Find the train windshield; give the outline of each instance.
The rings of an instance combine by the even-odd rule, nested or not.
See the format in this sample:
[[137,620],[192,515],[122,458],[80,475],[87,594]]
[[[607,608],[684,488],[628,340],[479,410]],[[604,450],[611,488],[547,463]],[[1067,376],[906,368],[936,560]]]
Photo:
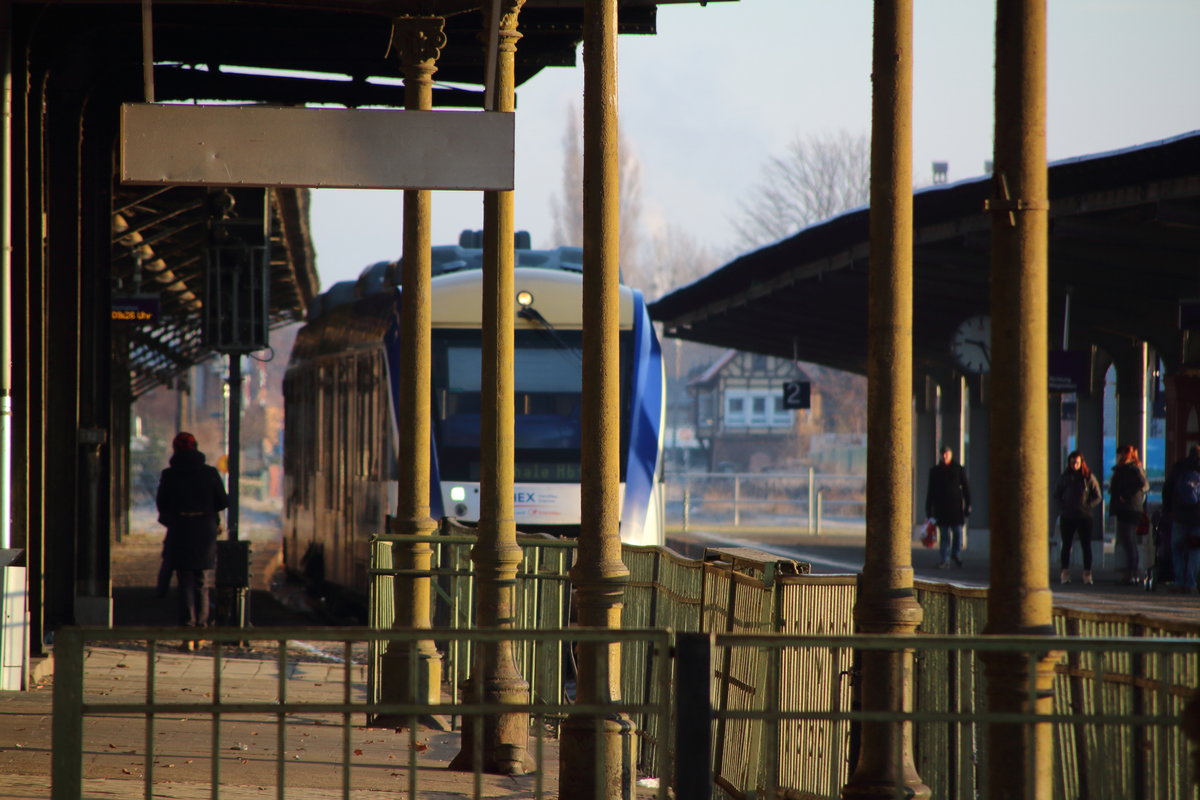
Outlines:
[[[515,481],[523,483],[580,483],[580,462],[582,374],[582,333],[577,330],[520,330],[515,332],[514,363],[515,393]],[[434,433],[438,451],[438,465],[441,481],[480,481],[480,391],[482,356],[479,330],[434,330],[432,376],[434,412]],[[626,435],[622,424],[621,466],[624,473]],[[626,408],[627,382],[622,373],[622,409]],[[623,331],[621,343],[623,365],[628,336]]]

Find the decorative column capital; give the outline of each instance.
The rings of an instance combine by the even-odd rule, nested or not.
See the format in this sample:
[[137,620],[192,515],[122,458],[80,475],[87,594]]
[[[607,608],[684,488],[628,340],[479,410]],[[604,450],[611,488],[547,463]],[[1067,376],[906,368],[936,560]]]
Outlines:
[[500,7],[500,29],[502,32],[506,31],[515,32],[517,27],[517,22],[519,13],[526,0],[501,0]]
[[406,74],[413,68],[430,68],[437,59],[448,41],[444,31],[444,18],[440,16],[401,16],[394,18],[390,44],[395,51]]
[[[514,53],[516,48],[516,44],[522,35],[517,30],[519,13],[526,0],[501,0],[499,9],[500,23],[498,29],[498,48],[501,52]],[[484,18],[484,26],[478,37],[486,45],[490,32],[494,25],[491,16],[490,2],[483,8]]]

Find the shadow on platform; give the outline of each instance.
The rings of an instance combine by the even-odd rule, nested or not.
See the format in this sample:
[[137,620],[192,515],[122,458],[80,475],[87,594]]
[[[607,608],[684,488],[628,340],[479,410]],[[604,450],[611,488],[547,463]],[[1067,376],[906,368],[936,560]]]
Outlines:
[[[158,598],[153,587],[129,586],[113,588],[113,627],[173,626],[178,623],[177,590],[173,587],[166,597]],[[288,607],[269,591],[255,589],[248,592],[248,619],[251,626],[258,627],[298,626],[324,625],[330,623],[311,612]]]

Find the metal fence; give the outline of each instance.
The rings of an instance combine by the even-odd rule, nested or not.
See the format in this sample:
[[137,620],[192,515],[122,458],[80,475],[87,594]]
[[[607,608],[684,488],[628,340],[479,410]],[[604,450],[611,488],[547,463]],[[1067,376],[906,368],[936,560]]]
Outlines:
[[[369,625],[377,630],[389,628],[394,617],[394,582],[402,571],[393,567],[393,543],[422,541],[433,547],[431,578],[435,603],[433,622],[438,634],[431,634],[443,656],[443,675],[453,701],[459,700],[474,659],[474,641],[464,637],[443,637],[440,632],[471,630],[476,627],[474,571],[470,553],[476,539],[471,530],[448,520],[442,524],[443,535],[419,537],[386,535],[372,538],[370,549]],[[570,615],[569,569],[575,548],[575,542],[542,536],[521,536],[522,559],[517,569],[517,585],[514,627],[534,629],[566,628]],[[564,665],[569,655],[561,642],[550,640],[526,640],[518,643],[514,653],[517,667],[530,686],[530,696],[542,702],[557,702],[564,691]],[[373,641],[369,650],[369,683],[372,698],[380,698],[379,658],[383,652],[384,640]]]
[[[998,637],[984,636],[838,637],[725,634],[714,637],[719,659],[737,659],[739,653],[764,663],[765,681],[747,704],[714,708],[716,725],[757,725],[759,745],[752,751],[761,761],[755,781],[728,787],[717,781],[725,798],[776,797],[776,790],[787,790],[787,797],[835,798],[848,777],[842,758],[856,749],[851,732],[861,720],[910,724],[914,733],[914,756],[918,774],[934,798],[990,797],[988,731],[993,724],[1046,725],[1052,728],[1055,798],[1190,800],[1199,794],[1188,768],[1188,747],[1179,723],[1182,706],[1194,688],[1196,643],[1177,639]],[[833,661],[868,650],[912,650],[918,681],[912,712],[864,712],[838,698],[828,702],[813,693],[788,696],[787,658],[805,656]],[[1050,714],[990,712],[984,699],[986,681],[979,665],[985,653],[1025,654],[1032,663],[1052,649],[1055,657],[1054,708]],[[798,742],[787,740],[788,727],[802,730],[823,721],[846,733],[841,749],[823,745],[820,737]],[[1133,681],[1122,666],[1137,660],[1150,667],[1148,675]],[[806,775],[789,772],[788,761],[810,762]],[[1031,684],[1025,706],[1034,708],[1036,691]],[[1021,796],[1038,796],[1031,785]],[[897,773],[893,780],[902,785],[906,776]]]
[[[545,769],[556,725],[570,716],[600,719],[621,711],[640,721],[635,731],[656,731],[652,770],[638,763],[638,773],[656,777],[658,798],[689,781],[716,796],[741,799],[778,797],[835,798],[847,779],[856,727],[866,721],[912,726],[919,778],[939,797],[989,797],[988,728],[993,724],[1051,726],[1056,768],[1054,798],[1187,800],[1198,795],[1187,768],[1187,745],[1179,725],[1182,705],[1196,686],[1197,642],[1188,639],[1147,637],[848,636],[734,632],[690,635],[664,630],[508,630],[438,631],[443,640],[459,642],[618,642],[626,655],[637,652],[653,676],[650,702],[638,696],[602,706],[533,701],[527,704],[489,704],[467,699],[436,705],[373,702],[348,667],[338,679],[297,688],[298,671],[288,646],[298,641],[339,643],[348,658],[355,643],[373,640],[411,642],[429,633],[350,628],[254,630],[254,641],[277,650],[259,684],[233,686],[222,647],[245,642],[246,630],[206,630],[216,644],[208,687],[198,680],[185,692],[165,697],[156,685],[158,643],[190,634],[186,629],[65,630],[57,637],[52,756],[53,800],[80,800],[87,761],[95,756],[84,747],[86,724],[122,716],[142,719],[141,741],[109,741],[108,746],[141,757],[144,797],[161,795],[158,726],[183,720],[211,726],[211,748],[194,756],[209,759],[211,798],[220,800],[234,755],[227,754],[226,727],[252,721],[269,734],[259,749],[272,752],[273,774],[257,786],[281,799],[297,791],[296,740],[324,718],[340,720],[340,753],[320,752],[318,768],[341,767],[340,796],[348,798],[364,777],[352,778],[354,723],[377,714],[409,717],[408,746],[393,768],[403,771],[408,797],[428,796],[432,769],[416,739],[418,716],[452,713],[467,718],[514,712],[531,714],[532,755],[541,767],[518,787],[530,797],[560,796],[554,776]],[[1050,714],[989,712],[981,699],[984,677],[978,666],[987,651],[1055,659],[1054,707]],[[852,676],[855,655],[866,651],[909,652],[917,663],[918,688],[911,711],[862,711],[842,685],[841,672]],[[119,697],[85,690],[87,649],[118,640],[144,643],[144,683],[125,686]],[[474,772],[463,775],[458,794],[481,796],[481,757],[476,756]],[[803,662],[834,677],[818,690],[805,690]],[[176,759],[188,753],[174,740],[167,754]],[[949,685],[947,675],[959,676],[958,690]],[[700,691],[683,694],[682,687],[699,685]],[[1035,707],[1033,685],[1025,706]]]
[[[1055,711],[1062,717],[1054,729],[1056,798],[1192,798],[1195,790],[1189,790],[1185,740],[1177,722],[1191,692],[1200,684],[1200,622],[1172,621],[1125,613],[1100,613],[1064,607],[1054,607],[1055,649],[1066,653],[1055,666]],[[938,796],[963,796],[981,780],[976,763],[985,748],[980,724],[953,726],[926,725],[915,729],[917,768]],[[919,707],[967,713],[986,708],[986,682],[974,652],[947,650],[929,654],[918,664],[916,694]],[[920,633],[980,635],[986,625],[987,593],[985,589],[917,582],[917,596],[925,614]],[[1124,722],[1106,727],[1100,722],[1070,723],[1070,719],[1110,718]],[[1157,718],[1156,724],[1139,725],[1134,720],[1149,714]],[[1108,650],[1093,643],[1106,640],[1123,643]]]
[[733,529],[802,531],[813,534],[863,531],[865,523],[865,477],[860,475],[816,473],[811,467],[806,473],[792,474],[757,473],[685,473],[667,476],[664,482],[665,494],[664,515],[668,529],[685,531],[693,529],[716,530]]
[[[446,766],[431,763],[418,739],[419,719],[431,715],[455,715],[468,721],[501,714],[524,713],[530,715],[531,756],[540,767],[518,785],[505,778],[504,797],[517,787],[533,798],[558,797],[556,777],[543,769],[561,724],[570,718],[596,721],[598,727],[615,713],[649,721],[664,734],[664,752],[673,752],[670,679],[672,634],[665,630],[502,630],[438,631],[441,640],[478,647],[500,641],[562,647],[569,643],[614,642],[655,654],[652,679],[656,703],[620,702],[590,705],[557,700],[513,704],[461,698],[437,705],[374,701],[351,665],[354,646],[374,641],[405,643],[413,656],[411,696],[416,696],[415,643],[429,634],[423,631],[384,631],[366,628],[283,628],[266,630],[206,629],[203,635],[213,643],[212,675],[168,696],[157,688],[159,644],[196,635],[195,629],[178,628],[62,629],[57,633],[52,742],[52,800],[81,800],[89,765],[102,745],[85,746],[88,725],[122,717],[142,718],[142,736],[135,741],[109,739],[107,747],[140,758],[144,798],[174,796],[160,785],[165,759],[207,761],[210,797],[246,796],[244,789],[246,770],[229,774],[245,761],[242,747],[229,747],[230,727],[273,733],[256,741],[256,750],[267,752],[274,770],[253,769],[260,797],[286,797],[349,796],[364,789],[378,790],[379,774],[355,773],[359,753],[351,742],[367,720],[381,716],[409,720],[403,757],[381,766],[403,772],[407,798],[429,796],[429,783],[437,776],[437,789],[446,791]],[[146,654],[143,668],[127,672],[145,680],[114,697],[87,689],[85,659],[90,648],[118,642],[137,645]],[[344,656],[340,677],[332,681],[304,680],[294,648],[314,642],[339,644]],[[341,748],[312,754],[315,763],[297,763],[304,748],[296,745],[317,728],[337,724]],[[208,750],[193,750],[179,737],[164,740],[156,729],[181,722],[210,727]],[[471,769],[455,780],[454,796],[482,796],[483,762],[480,737],[476,737]],[[340,769],[340,791],[314,790],[292,775],[315,766],[319,770]],[[239,651],[275,651],[271,660],[254,659],[251,671],[232,672]],[[670,774],[655,775],[659,800],[667,799]],[[659,761],[668,770],[671,760]]]
[[[1055,719],[1056,797],[1131,797],[1186,798],[1185,749],[1177,724],[1186,695],[1200,682],[1200,623],[1155,623],[1121,614],[1097,615],[1058,607],[1054,647],[1074,654],[1056,667],[1055,695],[1060,717]],[[727,647],[714,654],[711,695],[716,715],[711,771],[719,795],[742,799],[771,786],[835,798],[848,779],[854,758],[851,719],[857,640],[847,638],[837,647]],[[856,576],[812,576],[804,565],[742,548],[710,549],[701,560],[686,559],[666,549],[625,546],[623,554],[630,573],[623,614],[623,625],[735,636],[766,636],[782,643],[801,637],[852,636]],[[938,797],[974,797],[982,781],[986,682],[975,643],[986,622],[986,591],[919,581],[916,588],[925,618],[912,647],[917,653],[914,745],[919,773]],[[527,567],[518,575],[521,596],[534,598],[519,609],[519,626],[548,627],[570,618],[564,573],[571,558],[547,559],[539,550],[563,554],[569,543],[523,537]],[[653,681],[656,653],[635,642],[622,649],[622,699],[635,704],[660,703]],[[637,719],[639,767],[649,775],[663,772],[665,758],[659,719]],[[441,586],[447,564],[463,564],[450,550],[469,547],[471,537],[447,537],[432,571]],[[1098,638],[1119,639],[1127,656],[1093,663],[1105,650],[1085,643]],[[1128,716],[1132,721],[1118,733],[1097,735],[1100,726]],[[448,654],[449,675],[464,676],[470,662]],[[524,675],[537,674],[538,655],[530,652],[520,666]],[[457,608],[450,616],[468,621],[471,612]],[[767,712],[782,707],[797,713],[776,717]],[[378,590],[385,590],[386,570],[378,570]],[[557,592],[535,590],[536,582],[555,586]],[[1110,754],[1102,745],[1122,745],[1124,750]],[[469,574],[452,568],[456,578],[470,581]],[[1077,649],[1059,643],[1085,640]],[[445,597],[470,598],[466,590]]]

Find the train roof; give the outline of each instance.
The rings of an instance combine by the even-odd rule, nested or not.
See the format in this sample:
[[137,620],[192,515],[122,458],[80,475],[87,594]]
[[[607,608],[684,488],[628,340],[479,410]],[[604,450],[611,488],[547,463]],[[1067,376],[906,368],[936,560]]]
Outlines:
[[[311,302],[306,324],[297,335],[290,362],[296,364],[326,355],[340,355],[350,351],[378,346],[397,312],[395,289],[400,286],[402,260],[374,262],[363,269],[357,279],[335,283]],[[532,249],[527,231],[515,235],[514,265],[518,274],[558,276],[563,280],[538,281],[539,304],[557,325],[578,326],[579,319],[563,317],[563,308],[577,309],[578,302],[563,303],[561,295],[562,289],[553,287],[563,282],[573,284],[582,273],[582,248],[566,246],[548,249]],[[481,305],[470,293],[478,294],[480,288],[472,286],[468,274],[481,270],[483,265],[482,231],[464,231],[458,244],[431,247],[431,278],[442,278],[443,290],[451,292],[442,302],[465,309],[475,309]],[[632,302],[629,288],[622,286],[621,327],[632,325]],[[451,313],[448,327],[477,327],[480,321],[467,313],[462,319]]]
[[[357,280],[337,282],[310,303],[306,321],[311,322],[320,318],[325,314],[356,299],[367,297],[401,284],[402,259],[395,261],[381,261],[373,263],[363,269]],[[431,247],[431,276],[436,277],[466,270],[481,270],[483,265],[482,231],[464,231],[458,244]],[[582,248],[566,246],[541,250],[529,248],[529,233],[523,231],[516,233],[517,245],[514,254],[516,267],[529,267],[578,273],[582,272]]]
[[[357,281],[344,281],[334,285],[312,307],[318,312],[297,334],[289,364],[296,365],[327,356],[338,357],[379,346],[391,325],[398,324],[400,311],[398,287],[384,281],[378,291],[361,292],[364,281],[362,277]],[[581,271],[555,266],[555,259],[540,259],[533,265],[523,264],[514,269],[515,290],[531,293],[539,322],[532,318],[516,320],[517,328],[538,327],[547,323],[557,328],[579,330],[583,323],[580,296],[582,278]],[[439,272],[433,279],[432,314],[437,328],[477,329],[482,325],[483,291],[478,265]],[[619,289],[619,325],[623,330],[635,325],[636,290],[622,284]],[[539,255],[558,251],[526,251]],[[378,263],[364,271],[380,269]]]
[[[382,341],[396,311],[395,296],[393,292],[380,291],[367,297],[357,298],[351,296],[338,305],[327,308],[318,320],[312,320],[298,331],[288,363],[293,365],[326,355],[339,355],[353,350],[374,348]],[[344,282],[353,287],[354,282]]]

